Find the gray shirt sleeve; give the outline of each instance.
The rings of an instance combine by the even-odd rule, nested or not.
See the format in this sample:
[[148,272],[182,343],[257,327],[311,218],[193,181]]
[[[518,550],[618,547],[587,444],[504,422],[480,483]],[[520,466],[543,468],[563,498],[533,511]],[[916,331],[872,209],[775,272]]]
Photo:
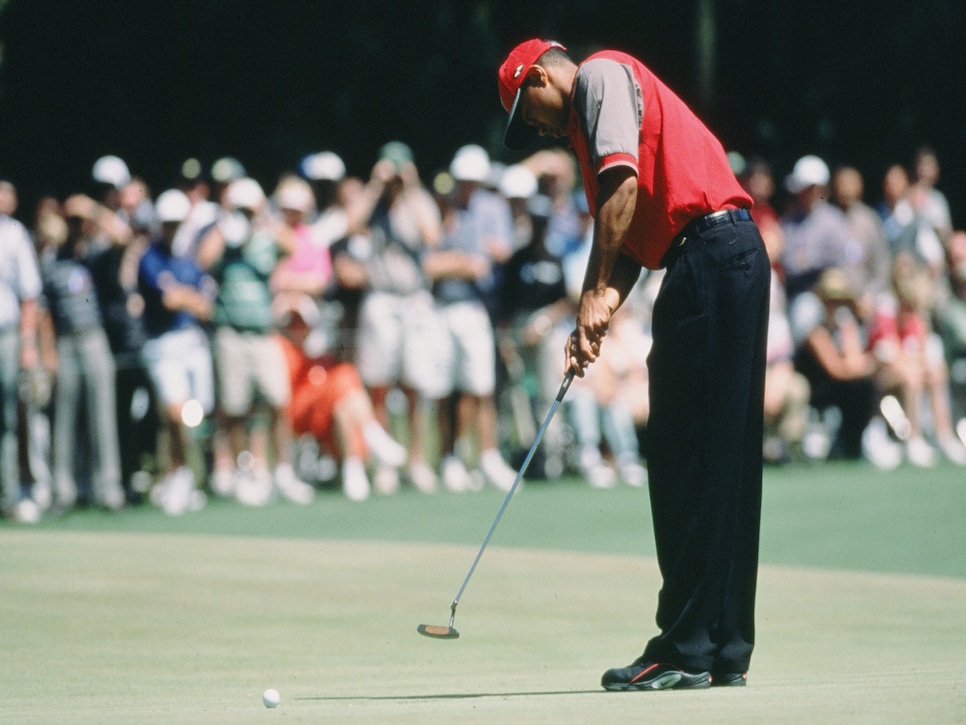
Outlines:
[[573,103],[581,124],[587,135],[588,144],[595,169],[599,172],[608,157],[619,154],[632,157],[636,163],[638,156],[638,142],[644,111],[642,91],[634,76],[632,69],[614,60],[601,58],[588,61],[580,66],[577,74]]

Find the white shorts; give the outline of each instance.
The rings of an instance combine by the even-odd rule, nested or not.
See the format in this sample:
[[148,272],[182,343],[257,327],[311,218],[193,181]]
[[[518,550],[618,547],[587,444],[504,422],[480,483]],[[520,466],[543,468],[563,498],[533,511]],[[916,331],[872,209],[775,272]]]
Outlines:
[[228,416],[239,417],[250,412],[257,398],[276,410],[283,409],[289,403],[290,389],[287,363],[278,340],[272,333],[252,333],[240,332],[229,327],[216,328],[213,340],[213,350],[217,376],[218,403],[221,410]]
[[438,397],[439,353],[441,330],[430,293],[426,290],[406,295],[398,295],[381,292],[370,292],[365,298],[360,308],[357,337],[357,355],[356,364],[363,383],[370,388],[400,384],[413,389],[427,397]]
[[460,392],[482,397],[493,395],[495,390],[495,341],[493,327],[485,306],[479,300],[438,305],[437,310],[444,332],[440,354],[440,368],[438,382],[444,395]]
[[214,400],[214,389],[212,359],[209,343],[204,331],[199,328],[193,327],[166,333],[145,343],[143,350],[143,360],[156,389],[159,398],[165,406],[182,405],[193,398],[199,402],[207,415],[212,412]]

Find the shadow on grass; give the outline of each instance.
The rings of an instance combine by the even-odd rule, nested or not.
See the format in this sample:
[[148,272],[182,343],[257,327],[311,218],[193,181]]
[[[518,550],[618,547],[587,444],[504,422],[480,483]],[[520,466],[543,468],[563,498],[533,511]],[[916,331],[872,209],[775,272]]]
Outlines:
[[543,691],[496,693],[466,693],[397,696],[338,696],[300,697],[291,699],[301,701],[401,701],[478,699],[489,698],[508,698],[542,696],[580,695],[593,694],[606,694],[606,690],[600,689],[592,690],[570,691]]

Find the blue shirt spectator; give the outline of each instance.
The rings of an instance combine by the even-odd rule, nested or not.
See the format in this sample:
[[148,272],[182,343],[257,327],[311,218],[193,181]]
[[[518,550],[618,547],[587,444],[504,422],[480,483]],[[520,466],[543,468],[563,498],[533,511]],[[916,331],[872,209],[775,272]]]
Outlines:
[[214,298],[214,283],[210,276],[204,273],[193,258],[174,256],[169,247],[161,239],[152,245],[141,259],[139,271],[139,285],[145,301],[145,325],[148,333],[152,338],[167,332],[199,325],[199,319],[188,308],[171,309],[163,302],[165,295],[175,290],[177,286],[184,286],[200,291],[210,298]]

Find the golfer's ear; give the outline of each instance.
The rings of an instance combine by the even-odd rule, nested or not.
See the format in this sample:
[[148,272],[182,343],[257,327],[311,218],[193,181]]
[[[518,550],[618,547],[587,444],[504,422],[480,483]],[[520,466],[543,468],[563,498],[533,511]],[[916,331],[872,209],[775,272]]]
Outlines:
[[536,65],[532,65],[527,71],[526,78],[529,85],[537,87],[545,87],[549,82],[549,78],[546,70],[542,66]]

